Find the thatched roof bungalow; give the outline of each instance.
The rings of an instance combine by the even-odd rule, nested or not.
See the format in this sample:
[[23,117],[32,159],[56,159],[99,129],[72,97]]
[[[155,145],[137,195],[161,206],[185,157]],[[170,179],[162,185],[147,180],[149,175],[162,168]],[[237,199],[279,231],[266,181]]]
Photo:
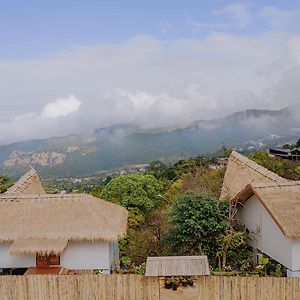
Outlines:
[[29,194],[45,194],[45,192],[38,175],[36,171],[32,168],[28,172],[23,175],[18,181],[5,192],[5,194],[15,194],[13,195],[22,194],[20,195]]
[[35,171],[32,169],[27,173],[12,187],[5,193],[0,196],[0,268],[17,267],[27,267],[35,265],[49,265],[56,264],[73,269],[102,269],[109,273],[112,264],[116,262],[118,254],[117,249],[118,241],[126,234],[127,222],[127,210],[121,206],[99,199],[87,194],[46,194]]
[[148,257],[146,263],[146,271],[145,276],[155,276],[159,277],[172,276],[190,276],[209,275],[210,273],[209,265],[207,256],[166,256],[164,257]]
[[234,151],[230,157],[224,180],[221,198],[224,199],[229,198],[232,202],[237,204],[238,210],[238,217],[251,233],[252,237],[251,243],[253,247],[261,252],[266,254],[287,267],[289,276],[300,276],[300,182],[285,179],[277,175],[238,153]]
[[226,198],[231,199],[244,188],[249,184],[256,184],[254,183],[265,184],[287,183],[290,181],[272,172],[260,165],[246,157],[233,150],[229,158],[221,192],[221,200]]

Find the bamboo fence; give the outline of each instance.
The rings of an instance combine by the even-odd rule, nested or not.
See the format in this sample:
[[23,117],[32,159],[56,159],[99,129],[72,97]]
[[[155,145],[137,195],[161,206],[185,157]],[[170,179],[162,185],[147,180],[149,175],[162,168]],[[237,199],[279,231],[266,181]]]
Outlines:
[[208,277],[199,277],[197,281],[197,287],[199,290],[199,298],[196,300],[300,300],[300,278],[287,278],[265,277],[233,277],[212,276]]
[[140,276],[136,275],[48,275],[30,275],[26,276],[0,276],[0,300],[55,300],[59,299],[64,300],[86,300],[90,299],[109,300],[159,300],[159,282],[158,278]]
[[[136,275],[30,275],[26,276],[0,276],[0,300],[55,300],[59,299],[64,300],[84,300],[88,299],[111,300],[157,300],[164,299],[164,291],[160,290],[159,277],[147,277]],[[196,292],[191,299],[196,300],[294,300],[300,300],[300,278],[278,278],[238,277],[204,276],[197,279],[193,288],[180,288],[180,292],[182,296],[182,300],[189,299],[188,292],[192,290]],[[172,291],[175,300],[179,291]]]

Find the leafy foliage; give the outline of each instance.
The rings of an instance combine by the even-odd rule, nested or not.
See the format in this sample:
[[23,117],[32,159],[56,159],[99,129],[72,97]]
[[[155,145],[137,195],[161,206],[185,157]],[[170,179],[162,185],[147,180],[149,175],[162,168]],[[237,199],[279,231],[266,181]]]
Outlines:
[[97,186],[93,188],[90,192],[93,196],[100,198],[101,198],[101,194],[104,188],[104,185],[97,185]]
[[153,209],[159,206],[163,201],[161,194],[162,187],[160,183],[154,176],[150,175],[133,174],[131,175],[121,176],[114,179],[109,182],[104,188],[101,193],[101,198],[107,200],[117,203],[121,205],[129,210],[129,224],[133,226],[138,224],[143,221],[143,217]]
[[273,172],[284,178],[292,180],[300,180],[300,174],[298,170],[298,166],[292,162],[288,160],[283,159],[276,157],[270,157],[266,151],[260,150],[251,155],[250,158],[251,159]]
[[156,209],[147,215],[142,223],[140,223],[139,227],[129,228],[127,237],[120,241],[120,252],[121,262],[122,266],[130,269],[131,270],[135,270],[138,265],[144,264],[148,256],[156,256],[163,255],[165,251],[165,246],[162,239],[166,224],[166,213],[160,209]]
[[226,212],[228,206],[226,202],[219,202],[216,198],[203,196],[187,195],[178,199],[172,206],[169,216],[170,217],[169,222],[172,226],[167,233],[167,238],[172,246],[172,251],[178,254],[186,255],[189,254],[191,255],[204,254],[210,255],[211,259],[215,257],[217,249],[217,241],[228,226],[224,219]]
[[160,161],[153,161],[152,163],[151,161],[147,168],[147,173],[154,176],[155,177],[160,180],[173,180],[176,176],[175,168],[173,166],[169,166]]
[[295,144],[286,144],[282,146],[283,149],[287,149],[300,148],[300,137]]
[[2,193],[6,192],[6,191],[9,187],[13,185],[13,183],[9,177],[5,175],[4,176],[0,176],[0,193]]
[[219,198],[225,171],[225,168],[217,169],[211,169],[206,166],[201,166],[196,168],[194,172],[183,175],[181,181],[181,186],[179,189],[179,193],[183,194],[190,193],[201,195],[208,195],[218,197]]
[[[187,195],[178,199],[171,208],[169,216],[169,222],[171,225],[166,234],[166,239],[171,246],[170,250],[172,254],[187,255],[199,255],[203,254],[207,255],[212,266],[215,267],[218,265],[224,269],[227,262],[230,263],[235,267],[240,267],[244,259],[249,257],[249,249],[246,243],[247,239],[247,233],[238,226],[234,219],[231,224],[228,217],[229,213],[229,202],[220,202],[217,198],[209,196],[201,196]],[[244,253],[239,257],[240,261],[236,261],[235,256],[241,249]],[[222,258],[222,265],[220,255]]]

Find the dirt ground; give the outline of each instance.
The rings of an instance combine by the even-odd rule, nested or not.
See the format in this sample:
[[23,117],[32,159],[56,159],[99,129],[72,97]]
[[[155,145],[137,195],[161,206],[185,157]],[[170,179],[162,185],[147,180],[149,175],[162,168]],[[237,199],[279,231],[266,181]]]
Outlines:
[[198,288],[196,284],[192,287],[189,286],[187,287],[180,286],[175,292],[171,289],[165,289],[163,281],[160,281],[160,300],[198,300]]

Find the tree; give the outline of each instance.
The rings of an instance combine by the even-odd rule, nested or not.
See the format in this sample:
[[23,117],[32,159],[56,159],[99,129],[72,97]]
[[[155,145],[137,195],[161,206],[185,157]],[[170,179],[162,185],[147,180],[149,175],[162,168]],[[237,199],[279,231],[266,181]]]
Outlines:
[[176,177],[176,173],[174,168],[173,166],[169,166],[160,161],[151,161],[147,168],[147,174],[152,175],[158,179],[161,180],[171,180],[175,178]]
[[188,173],[192,173],[196,171],[198,167],[207,165],[207,161],[201,156],[197,156],[197,157],[177,161],[174,165],[175,170],[177,177],[178,178],[184,174]]
[[223,156],[229,158],[230,155],[233,150],[232,148],[227,148],[224,143],[222,147],[223,155]]
[[166,239],[171,246],[171,254],[184,255],[200,255],[204,254],[208,256],[210,263],[213,267],[219,267],[224,270],[228,264],[232,267],[240,267],[249,258],[250,248],[246,243],[247,237],[247,232],[238,226],[228,202],[220,201],[214,197],[201,195],[197,196],[190,194],[177,199],[171,208],[169,216],[169,222],[171,226],[167,231],[166,235]]
[[112,180],[105,186],[100,195],[102,199],[108,200],[121,205],[128,209],[128,235],[120,241],[120,257],[121,265],[127,267],[132,271],[138,266],[145,262],[148,255],[157,255],[159,251],[161,229],[162,225],[161,217],[157,222],[157,218],[160,213],[154,209],[159,208],[163,201],[161,194],[162,188],[161,184],[153,175],[146,175],[134,174],[132,175],[121,176]]
[[171,249],[174,253],[182,255],[196,255],[207,254],[212,260],[216,255],[217,249],[218,247],[217,242],[221,235],[229,227],[225,220],[225,217],[228,206],[227,202],[219,202],[217,198],[206,196],[195,196],[190,194],[177,199],[171,208],[169,215],[169,222],[171,227],[167,232],[167,238],[171,246]]
[[121,240],[120,247],[120,256],[122,265],[127,267],[131,269],[144,263],[145,263],[148,256],[159,256],[164,255],[164,251],[165,245],[163,242],[163,233],[165,229],[166,224],[165,219],[167,214],[159,208],[154,210],[149,214],[147,216],[144,222],[137,228],[129,228],[127,232],[127,237],[123,240]]
[[300,138],[299,138],[296,144],[296,147],[299,148],[300,148]]
[[[118,177],[110,181],[108,185],[102,190],[101,194],[101,198],[121,205],[129,210],[129,222],[131,221],[136,225],[142,220],[141,215],[145,216],[148,213],[153,209],[157,207],[162,203],[163,199],[160,193],[162,188],[160,183],[153,175],[147,175],[133,174]],[[131,218],[136,218],[140,221],[131,220]]]
[[270,157],[267,152],[263,150],[259,150],[250,156],[249,158],[273,172],[284,178],[292,180],[300,180],[300,175],[297,170],[297,165],[291,161],[284,159],[276,157]]
[[3,175],[5,176],[0,176],[0,194],[6,192],[6,191],[9,187],[13,185],[13,183],[7,175]]

